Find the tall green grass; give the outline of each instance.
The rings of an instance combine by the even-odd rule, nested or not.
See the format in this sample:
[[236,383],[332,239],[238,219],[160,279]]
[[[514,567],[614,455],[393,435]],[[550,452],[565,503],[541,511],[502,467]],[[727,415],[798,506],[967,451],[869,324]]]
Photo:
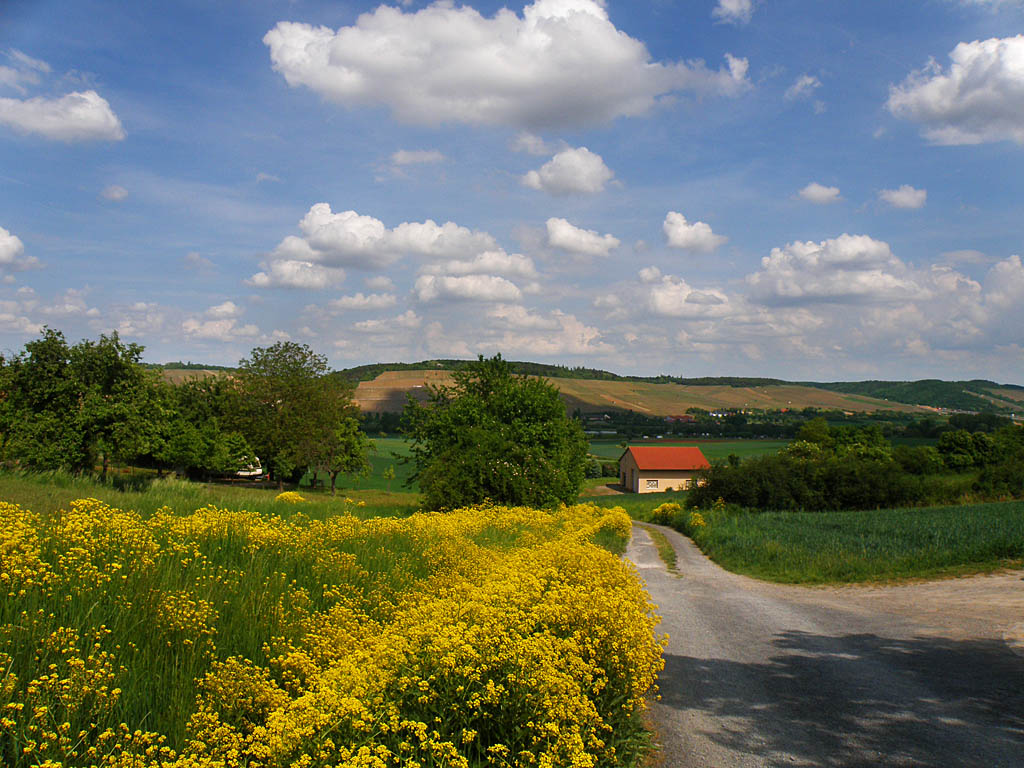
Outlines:
[[688,533],[708,556],[729,570],[776,582],[791,583],[867,582],[987,572],[1006,567],[1020,567],[1024,561],[1024,501],[940,507],[822,513],[818,512],[737,513],[724,510],[702,510],[707,526],[689,527],[685,510],[677,517],[676,526]]
[[222,508],[244,509],[263,515],[284,515],[298,510],[315,519],[325,519],[349,509],[361,518],[381,516],[404,516],[419,510],[420,496],[400,488],[391,492],[373,489],[341,489],[334,498],[325,490],[300,489],[307,502],[297,509],[275,499],[279,489],[270,482],[257,487],[192,482],[171,477],[157,478],[150,474],[115,475],[106,483],[84,476],[80,477],[61,472],[31,473],[0,471],[0,500],[12,502],[41,514],[56,512],[78,498],[96,498],[118,508],[133,510],[146,517],[166,505],[180,512],[192,511],[211,504]]

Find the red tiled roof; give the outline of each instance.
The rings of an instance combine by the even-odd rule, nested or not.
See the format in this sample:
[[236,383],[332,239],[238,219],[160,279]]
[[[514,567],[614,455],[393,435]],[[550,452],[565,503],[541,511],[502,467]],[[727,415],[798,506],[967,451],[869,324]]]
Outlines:
[[637,465],[640,470],[691,470],[706,469],[711,466],[699,448],[695,447],[663,446],[630,446],[626,452],[632,454]]

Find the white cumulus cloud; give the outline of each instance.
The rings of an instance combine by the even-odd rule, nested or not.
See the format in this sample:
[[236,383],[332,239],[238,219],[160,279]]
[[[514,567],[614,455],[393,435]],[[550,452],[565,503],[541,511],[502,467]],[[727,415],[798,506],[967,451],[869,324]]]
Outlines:
[[445,261],[429,265],[424,268],[424,272],[430,274],[465,275],[496,275],[532,279],[537,277],[537,271],[532,259],[522,254],[509,254],[501,249],[482,252],[471,259]]
[[613,178],[614,174],[605,164],[602,157],[585,147],[562,150],[539,169],[530,171],[521,179],[525,186],[557,196],[564,196],[576,194],[593,194],[603,191],[605,184]]
[[923,135],[935,144],[962,145],[1009,140],[1024,145],[1024,34],[1012,37],[960,42],[950,54],[951,65],[945,70],[933,60],[920,70],[913,72],[899,85],[891,86],[887,107],[896,117],[922,124]]
[[496,302],[515,302],[521,298],[522,293],[516,285],[503,277],[492,275],[466,275],[462,276],[440,275],[422,275],[417,280],[414,287],[415,294],[422,303],[437,300],[462,300]]
[[796,242],[772,249],[769,256],[763,257],[760,270],[746,277],[754,298],[769,304],[896,302],[922,298],[927,292],[898,258],[892,252],[888,243],[863,235],[842,234],[838,237],[820,242]]
[[804,199],[815,204],[828,204],[840,200],[840,188],[832,186],[826,186],[816,182],[811,182],[799,191],[799,196]]
[[343,269],[317,264],[310,261],[294,259],[274,259],[264,263],[264,270],[252,275],[245,284],[260,288],[292,288],[317,290],[331,287],[344,281],[345,273]]
[[701,61],[654,63],[645,45],[615,27],[599,0],[538,0],[524,8],[521,16],[505,8],[488,18],[473,8],[440,1],[412,13],[385,4],[358,17],[356,24],[336,30],[283,20],[264,36],[273,67],[294,87],[306,87],[327,98],[346,105],[385,104],[402,122],[436,124],[448,122],[514,126],[527,129],[590,125],[648,112],[660,96],[676,92],[735,94],[748,87],[746,60],[729,57],[725,69],[711,70]]
[[49,139],[68,142],[96,140],[117,141],[122,140],[125,134],[120,121],[106,100],[93,90],[73,92],[57,98],[34,97],[29,99],[0,98],[0,125],[5,125],[20,133],[37,134]]
[[201,317],[191,316],[184,320],[181,327],[186,336],[191,339],[228,342],[243,339],[253,339],[260,335],[258,327],[253,324],[240,324],[240,317],[245,311],[233,302],[227,300],[221,304],[209,307]]
[[610,251],[620,246],[620,240],[610,234],[601,235],[596,231],[584,229],[575,226],[565,219],[553,217],[546,221],[548,245],[570,253],[591,256],[608,256]]
[[372,294],[364,295],[361,291],[354,295],[344,296],[329,302],[328,306],[333,310],[338,311],[361,310],[373,310],[389,308],[397,304],[397,297],[392,294]]
[[730,305],[729,297],[719,289],[696,290],[683,279],[672,275],[664,275],[659,281],[651,283],[648,294],[648,306],[654,314],[667,317],[694,318],[705,319],[722,316],[728,313]]
[[345,274],[339,267],[373,270],[385,269],[406,254],[437,258],[460,258],[499,248],[491,235],[462,227],[452,222],[438,224],[431,220],[420,222],[404,222],[390,229],[380,220],[351,210],[334,213],[328,203],[316,203],[298,224],[303,236],[288,235],[272,251],[264,265],[264,271],[250,278],[250,284],[262,287],[276,285],[317,288],[340,282]]
[[751,20],[753,14],[754,8],[753,0],[719,0],[712,12],[712,17],[718,22],[738,24],[747,23]]
[[927,197],[927,191],[924,189],[917,189],[909,185],[902,185],[897,189],[884,189],[879,192],[879,198],[883,201],[896,208],[905,209],[920,209],[925,205]]
[[669,246],[684,249],[705,253],[710,253],[727,241],[727,237],[715,234],[710,226],[704,222],[698,221],[690,224],[681,213],[669,211],[663,223],[663,228]]
[[25,255],[24,245],[20,238],[0,226],[0,269],[11,272],[32,269],[39,266],[39,261],[34,257]]

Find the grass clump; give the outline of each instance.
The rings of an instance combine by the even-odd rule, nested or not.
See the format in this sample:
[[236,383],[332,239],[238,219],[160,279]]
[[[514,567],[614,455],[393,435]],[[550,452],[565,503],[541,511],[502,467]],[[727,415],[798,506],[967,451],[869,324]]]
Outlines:
[[362,520],[351,513],[313,519],[304,504],[283,516],[206,505],[193,512],[163,507],[143,516],[91,497],[45,513],[0,502],[0,764],[14,768],[42,765],[166,768],[193,766],[355,766],[637,765],[643,756],[645,700],[661,667],[662,640],[654,635],[654,609],[629,568],[596,541],[621,549],[630,534],[626,513],[583,504],[552,511],[481,506],[448,513]]

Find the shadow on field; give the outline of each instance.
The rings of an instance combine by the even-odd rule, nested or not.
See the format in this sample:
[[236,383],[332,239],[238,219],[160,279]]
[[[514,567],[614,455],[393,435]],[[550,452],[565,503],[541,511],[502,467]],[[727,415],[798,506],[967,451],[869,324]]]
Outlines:
[[763,765],[791,764],[830,766],[975,766],[986,768],[1024,766],[1024,660],[996,641],[962,641],[922,637],[900,640],[864,634],[833,637],[790,631],[772,641],[778,652],[762,662],[747,663],[666,655],[666,668],[661,678],[662,706],[700,712],[720,726],[705,735],[723,747],[764,759]]

